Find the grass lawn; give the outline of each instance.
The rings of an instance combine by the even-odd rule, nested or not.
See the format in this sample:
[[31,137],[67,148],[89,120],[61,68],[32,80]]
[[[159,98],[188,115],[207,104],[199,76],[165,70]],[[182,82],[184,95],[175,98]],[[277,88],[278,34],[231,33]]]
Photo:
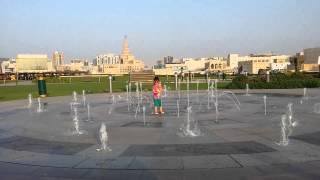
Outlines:
[[[100,80],[97,78],[72,78],[71,80],[68,78],[62,79],[54,78],[46,79],[47,93],[49,97],[58,96],[64,96],[69,95],[71,96],[73,91],[75,91],[80,95],[84,89],[88,93],[109,93],[109,82],[108,77],[101,77]],[[36,81],[31,85],[5,86],[0,86],[0,101],[4,101],[20,99],[27,99],[28,94],[31,93],[33,97],[38,97],[38,89]],[[115,77],[115,80],[112,81],[112,86],[113,92],[125,92],[128,79],[127,76],[122,76],[120,77]],[[161,78],[163,84],[166,84],[168,90],[175,90],[174,78],[170,77],[168,83],[165,76]],[[143,91],[150,91],[153,84],[143,84]],[[218,87],[223,89],[229,82],[219,82]],[[199,89],[207,89],[207,83],[199,83]],[[197,86],[195,82],[194,84],[190,84],[190,90],[195,90]],[[187,86],[185,82],[181,84],[181,90],[186,90]],[[133,82],[132,87],[132,91],[135,91],[135,85]]]

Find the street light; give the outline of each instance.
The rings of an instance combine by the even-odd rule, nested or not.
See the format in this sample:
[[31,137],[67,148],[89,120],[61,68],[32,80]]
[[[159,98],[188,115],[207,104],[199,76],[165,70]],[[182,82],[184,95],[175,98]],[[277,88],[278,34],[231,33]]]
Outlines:
[[178,75],[176,71],[175,73],[175,87],[176,91],[178,87]]
[[112,75],[109,75],[109,90],[110,88],[109,92],[112,93]]

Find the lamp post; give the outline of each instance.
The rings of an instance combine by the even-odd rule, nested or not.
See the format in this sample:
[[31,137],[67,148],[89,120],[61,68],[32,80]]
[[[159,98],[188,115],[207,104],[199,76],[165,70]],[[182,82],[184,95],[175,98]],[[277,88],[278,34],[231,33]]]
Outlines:
[[112,75],[109,75],[109,90],[110,88],[109,92],[112,93]]
[[206,79],[208,83],[209,80],[209,73],[207,68],[206,73]]
[[175,73],[175,88],[177,91],[178,87],[178,75],[176,71]]
[[266,73],[266,77],[267,75],[266,80],[268,82],[270,82],[270,73],[267,69]]

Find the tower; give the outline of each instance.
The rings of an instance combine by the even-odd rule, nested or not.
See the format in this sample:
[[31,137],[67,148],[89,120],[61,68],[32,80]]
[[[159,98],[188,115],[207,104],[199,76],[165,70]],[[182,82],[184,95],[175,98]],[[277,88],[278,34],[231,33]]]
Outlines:
[[128,61],[130,61],[134,59],[133,55],[130,52],[128,44],[128,39],[126,34],[124,37],[122,49],[121,59],[121,63],[128,63]]
[[64,57],[63,52],[61,52],[55,51],[53,54],[52,64],[54,69],[57,69],[57,66],[63,65],[64,63]]
[[122,55],[124,56],[128,56],[130,53],[128,45],[128,42],[127,35],[125,35],[124,38],[122,50]]

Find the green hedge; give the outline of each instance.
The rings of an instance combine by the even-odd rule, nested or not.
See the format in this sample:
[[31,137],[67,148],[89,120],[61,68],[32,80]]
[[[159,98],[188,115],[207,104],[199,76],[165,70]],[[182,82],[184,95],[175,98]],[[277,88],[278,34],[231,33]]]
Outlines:
[[253,77],[243,76],[239,76],[233,79],[232,82],[225,88],[234,89],[244,89],[246,88],[246,84],[249,84],[249,87],[253,89],[280,89],[301,88],[315,88],[320,87],[320,80],[309,75],[306,75],[302,73],[296,73],[286,74],[278,73],[276,74],[271,74],[270,77],[270,81],[268,84],[265,79],[265,75]]

